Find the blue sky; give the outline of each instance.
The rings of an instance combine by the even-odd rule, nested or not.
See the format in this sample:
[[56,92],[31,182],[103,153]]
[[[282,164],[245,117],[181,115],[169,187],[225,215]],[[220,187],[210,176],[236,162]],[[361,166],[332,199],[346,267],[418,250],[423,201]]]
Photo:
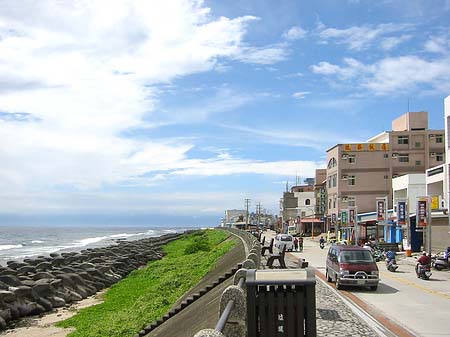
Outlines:
[[430,128],[443,128],[443,99],[450,94],[450,1],[255,1],[61,1],[0,1],[0,212],[0,222],[9,222],[13,219],[63,219],[65,215],[76,215],[84,221],[92,215],[98,220],[103,215],[132,223],[137,218],[161,223],[175,217],[191,223],[218,222],[225,209],[243,207],[245,198],[252,199],[252,210],[259,201],[265,208],[275,213],[287,180],[294,183],[296,174],[303,178],[313,176],[315,168],[323,167],[326,149],[338,143],[363,141],[391,127],[391,121],[408,110],[429,112]]

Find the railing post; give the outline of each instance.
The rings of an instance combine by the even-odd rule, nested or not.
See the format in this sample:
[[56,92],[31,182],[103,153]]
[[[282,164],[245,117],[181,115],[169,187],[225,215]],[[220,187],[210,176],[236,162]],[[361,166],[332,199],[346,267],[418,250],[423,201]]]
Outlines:
[[232,305],[232,309],[228,318],[224,326],[223,333],[228,337],[245,337],[246,331],[246,318],[247,312],[245,292],[241,287],[232,285],[226,288],[224,292],[221,297],[220,304],[220,317],[227,307],[231,301],[235,303]]

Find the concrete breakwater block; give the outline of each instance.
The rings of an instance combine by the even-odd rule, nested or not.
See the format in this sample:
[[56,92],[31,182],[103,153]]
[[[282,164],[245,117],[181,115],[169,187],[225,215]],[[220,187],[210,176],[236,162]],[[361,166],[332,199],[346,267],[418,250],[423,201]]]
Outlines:
[[160,247],[164,244],[176,239],[183,234],[175,233],[153,238],[142,239],[130,242],[122,240],[113,246],[87,249],[80,252],[74,252],[52,253],[48,256],[41,256],[24,259],[23,262],[8,261],[5,267],[0,266],[0,330],[6,329],[9,321],[30,315],[36,315],[80,300],[92,295],[101,290],[112,285],[125,277],[132,271],[146,264],[150,261],[161,259],[164,255]]

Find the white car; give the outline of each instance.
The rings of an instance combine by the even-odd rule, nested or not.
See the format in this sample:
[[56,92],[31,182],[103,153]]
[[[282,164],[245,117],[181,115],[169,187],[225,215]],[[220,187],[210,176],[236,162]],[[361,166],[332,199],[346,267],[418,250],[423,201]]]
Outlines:
[[293,251],[294,246],[293,242],[294,240],[292,235],[286,234],[279,234],[275,236],[274,245],[274,246],[280,250],[282,250],[284,244],[285,246],[286,244],[286,250],[289,251]]

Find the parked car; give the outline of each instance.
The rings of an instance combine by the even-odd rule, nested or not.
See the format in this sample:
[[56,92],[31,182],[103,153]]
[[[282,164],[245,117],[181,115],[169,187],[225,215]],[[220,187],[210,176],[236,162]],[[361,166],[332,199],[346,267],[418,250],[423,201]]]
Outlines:
[[275,236],[274,245],[274,246],[280,250],[283,248],[283,245],[286,245],[286,250],[289,251],[293,251],[294,246],[293,241],[293,236],[288,234],[279,234]]
[[332,245],[328,252],[326,263],[326,277],[328,282],[335,282],[337,290],[344,286],[370,287],[373,291],[377,290],[379,279],[379,273],[377,265],[370,251],[360,246],[340,245]]

